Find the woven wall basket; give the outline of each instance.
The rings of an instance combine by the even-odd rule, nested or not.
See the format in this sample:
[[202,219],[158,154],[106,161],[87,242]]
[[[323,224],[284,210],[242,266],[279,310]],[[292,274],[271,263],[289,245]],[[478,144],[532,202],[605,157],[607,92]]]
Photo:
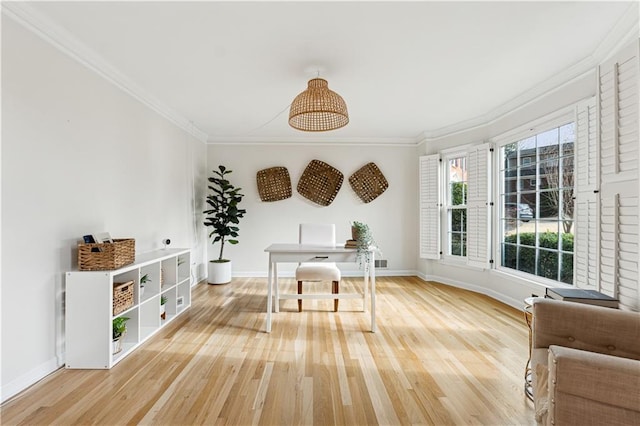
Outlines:
[[312,160],[308,165],[301,176],[297,186],[297,191],[303,196],[313,202],[323,206],[327,206],[331,204],[341,187],[344,178],[341,172],[328,164],[318,160]]
[[272,167],[258,171],[256,177],[259,195],[261,200],[265,202],[269,202],[287,199],[292,196],[291,182],[289,173],[286,167]]
[[388,187],[388,183],[385,177],[374,162],[370,162],[358,170],[349,177],[349,183],[354,191],[364,203],[368,203],[372,201],[382,194]]

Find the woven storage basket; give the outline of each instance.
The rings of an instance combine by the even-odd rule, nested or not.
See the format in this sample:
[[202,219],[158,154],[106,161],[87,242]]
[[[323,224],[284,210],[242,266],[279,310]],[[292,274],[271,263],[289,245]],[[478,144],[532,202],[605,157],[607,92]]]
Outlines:
[[292,197],[291,181],[289,173],[286,167],[273,167],[258,171],[256,176],[259,195],[261,200],[267,202],[282,200]]
[[134,281],[128,281],[123,283],[114,283],[113,288],[113,315],[116,315],[124,311],[130,307],[134,305]]
[[[98,243],[90,244],[78,243],[78,264],[79,270],[113,270],[134,262],[135,258],[135,239],[115,239],[113,243]],[[91,251],[95,248],[100,249],[97,251]]]
[[368,203],[372,201],[382,194],[388,187],[388,183],[386,179],[375,163],[370,162],[351,175],[349,178],[349,183],[354,191],[364,203]]
[[312,160],[308,165],[301,176],[297,186],[297,191],[303,196],[311,201],[323,206],[327,206],[331,204],[341,187],[344,178],[341,172],[328,164],[318,160]]

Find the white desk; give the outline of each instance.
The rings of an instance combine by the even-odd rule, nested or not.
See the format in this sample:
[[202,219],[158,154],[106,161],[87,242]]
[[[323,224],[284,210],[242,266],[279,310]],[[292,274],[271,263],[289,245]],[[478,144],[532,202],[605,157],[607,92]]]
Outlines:
[[366,298],[369,284],[371,292],[371,331],[376,332],[375,311],[375,285],[374,248],[370,249],[369,264],[364,267],[364,286],[362,295],[357,293],[349,294],[280,294],[278,283],[277,263],[325,262],[346,263],[356,262],[356,249],[346,248],[342,246],[332,247],[321,247],[309,245],[293,244],[272,244],[264,250],[269,253],[268,291],[266,333],[271,332],[271,324],[273,308],[272,304],[275,290],[275,312],[279,312],[279,299],[344,299],[363,298],[363,311],[366,310]]

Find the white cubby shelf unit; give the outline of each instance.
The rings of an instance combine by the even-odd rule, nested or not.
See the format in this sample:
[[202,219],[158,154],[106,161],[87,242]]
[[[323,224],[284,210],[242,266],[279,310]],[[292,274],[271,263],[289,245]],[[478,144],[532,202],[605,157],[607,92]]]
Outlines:
[[[136,261],[117,270],[101,271],[71,271],[66,273],[66,289],[65,312],[66,368],[75,369],[109,369],[183,312],[191,305],[191,296],[190,251],[186,249],[164,249],[136,255]],[[114,315],[113,310],[113,289],[115,285],[133,280],[133,304],[125,310]],[[118,317],[127,317],[127,330],[122,340],[122,351],[112,354],[112,321]],[[165,319],[161,319],[161,296],[166,297],[165,312]],[[140,278],[145,275],[150,279],[141,291]]]

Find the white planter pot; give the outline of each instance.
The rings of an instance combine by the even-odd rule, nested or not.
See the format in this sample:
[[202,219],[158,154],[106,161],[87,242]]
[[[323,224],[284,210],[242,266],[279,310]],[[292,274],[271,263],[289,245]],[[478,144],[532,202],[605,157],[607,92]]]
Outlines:
[[208,284],[223,284],[231,282],[232,261],[218,263],[220,262],[209,262],[208,267]]
[[119,338],[112,341],[112,353],[115,354],[119,353],[122,349],[122,342],[121,338]]

